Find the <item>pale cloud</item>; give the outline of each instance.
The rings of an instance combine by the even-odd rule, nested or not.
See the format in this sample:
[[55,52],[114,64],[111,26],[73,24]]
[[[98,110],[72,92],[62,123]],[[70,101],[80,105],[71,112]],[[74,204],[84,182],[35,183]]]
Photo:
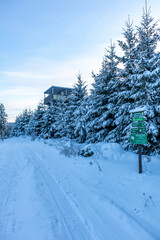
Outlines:
[[25,79],[31,78],[32,79],[37,79],[37,78],[39,79],[43,79],[45,77],[39,74],[37,74],[30,72],[17,72],[19,71],[15,72],[5,71],[0,71],[0,73],[10,77]]
[[43,97],[43,92],[40,92],[39,89],[34,88],[30,87],[19,87],[15,88],[11,88],[3,90],[0,91],[0,101],[4,103],[6,110],[6,111],[8,114],[8,120],[12,122],[14,121],[16,116],[20,114],[23,110],[25,108],[30,108],[33,110],[35,109],[37,105]]
[[37,105],[40,101],[40,100],[39,96],[35,97],[37,96],[32,96],[28,97],[24,96],[24,97],[17,98],[13,98],[13,100],[11,101],[4,101],[5,107],[6,107],[6,111],[8,114],[8,121],[10,122],[14,122],[16,117],[17,116],[26,108],[31,108],[29,109],[34,110],[37,106]]
[[[0,100],[5,104],[6,110],[9,116],[9,121],[14,121],[16,116],[26,107],[30,107],[32,110],[36,108],[37,105],[43,97],[43,92],[51,86],[54,85],[61,86],[72,87],[77,80],[76,75],[80,72],[84,81],[88,84],[90,89],[93,80],[91,76],[92,69],[94,72],[98,72],[100,68],[105,48],[104,44],[99,44],[95,50],[94,54],[87,55],[74,59],[70,59],[67,61],[63,61],[59,62],[51,61],[41,58],[35,59],[30,59],[28,63],[25,63],[13,71],[1,71],[0,73],[2,77],[1,84],[2,88],[0,90]],[[7,87],[4,86],[7,80]]]
[[0,71],[0,74],[4,75],[5,77],[9,77],[7,81],[14,82],[18,84],[28,85],[34,87],[34,85],[38,85],[44,87],[47,85],[53,85],[72,86],[77,79],[76,76],[81,71],[84,80],[91,83],[92,81],[91,73],[93,69],[96,73],[100,69],[103,56],[105,49],[104,43],[97,47],[101,49],[100,54],[90,55],[92,56],[84,56],[80,58],[72,59],[65,61],[56,62],[47,60],[42,58],[36,59],[30,59],[29,64],[27,62],[23,68],[25,70],[19,71]]
[[[82,78],[87,84],[89,90],[93,81],[91,74],[92,70],[96,73],[98,73],[101,67],[102,60],[105,52],[105,46],[106,48],[110,45],[110,41],[106,44],[102,43],[97,45],[94,50],[90,54],[88,53],[84,56],[64,61],[55,62],[55,61],[42,58],[35,58],[31,59],[27,62],[20,66],[14,71],[0,71],[1,77],[0,101],[4,103],[9,116],[9,121],[13,121],[18,114],[23,111],[24,107],[30,107],[32,110],[36,108],[37,104],[43,99],[43,94],[46,89],[53,85],[60,86],[72,87],[77,80],[76,76],[79,72],[82,74]],[[123,53],[116,42],[116,51],[119,56]],[[5,83],[7,80],[7,87],[5,87]],[[160,49],[160,43],[157,48]]]
[[18,100],[20,99],[17,99],[9,103],[8,102],[7,108],[8,110],[12,110],[11,109],[15,111],[15,110],[17,111],[18,109],[18,112],[21,108],[21,111],[20,112],[24,110],[24,108],[31,108],[32,110],[36,107],[38,102],[40,102],[40,99],[36,97],[33,96],[29,98],[25,98],[20,101]]
[[39,94],[39,91],[36,89],[28,87],[19,87],[15,88],[12,88],[4,90],[1,91],[1,97],[5,96],[16,97],[22,97],[26,96],[26,97],[30,96],[34,96]]

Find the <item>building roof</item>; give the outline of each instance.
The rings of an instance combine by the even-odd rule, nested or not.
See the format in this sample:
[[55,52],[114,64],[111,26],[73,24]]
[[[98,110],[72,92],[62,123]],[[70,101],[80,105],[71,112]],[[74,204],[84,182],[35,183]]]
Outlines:
[[51,87],[44,92],[44,94],[49,94],[53,93],[52,90],[53,88],[54,90],[54,94],[59,94],[61,91],[66,90],[72,91],[73,89],[72,88],[62,87],[57,86],[53,86]]

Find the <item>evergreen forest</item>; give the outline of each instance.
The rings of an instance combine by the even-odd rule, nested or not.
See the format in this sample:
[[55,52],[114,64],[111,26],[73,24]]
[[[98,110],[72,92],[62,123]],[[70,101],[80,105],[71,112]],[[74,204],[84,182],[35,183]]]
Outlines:
[[[110,46],[106,49],[103,59],[100,71],[97,73],[92,72],[93,82],[92,88],[88,94],[87,90],[87,86],[80,73],[77,75],[77,79],[74,84],[72,94],[66,99],[57,100],[52,106],[45,106],[42,100],[34,112],[26,109],[17,117],[11,132],[11,136],[17,136],[26,135],[45,139],[52,138],[61,138],[66,137],[70,139],[74,139],[79,143],[114,142],[119,143],[127,150],[136,150],[136,146],[131,144],[129,140],[131,124],[131,119],[130,110],[140,107],[145,107],[145,112],[148,144],[144,146],[143,151],[146,154],[160,154],[160,52],[158,48],[160,41],[160,31],[158,24],[151,15],[150,8],[145,7],[142,13],[142,17],[139,26],[134,26],[132,21],[129,16],[123,29],[123,40],[119,40],[115,43],[111,42]],[[2,138],[6,129],[6,122],[7,116],[3,104],[0,104],[0,136]],[[122,50],[122,56],[116,55],[116,45]]]

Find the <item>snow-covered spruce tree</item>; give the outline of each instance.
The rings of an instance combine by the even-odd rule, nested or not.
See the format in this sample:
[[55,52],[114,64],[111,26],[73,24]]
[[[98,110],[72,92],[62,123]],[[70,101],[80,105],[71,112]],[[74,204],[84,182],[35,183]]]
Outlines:
[[125,29],[124,28],[123,31],[124,40],[122,41],[118,41],[119,45],[121,48],[123,52],[123,56],[119,57],[119,61],[122,65],[122,67],[120,71],[119,69],[120,85],[120,89],[117,100],[117,109],[115,117],[115,123],[116,127],[114,131],[116,132],[117,136],[117,142],[121,142],[125,148],[127,148],[131,147],[131,145],[129,141],[128,142],[130,131],[130,110],[134,108],[135,104],[135,100],[132,96],[134,92],[134,85],[136,77],[136,72],[137,52],[137,48],[136,50],[137,42],[137,38],[133,28],[133,22],[130,21],[130,17],[129,16],[127,22],[126,20]]
[[88,141],[95,142],[104,141],[102,140],[117,142],[117,137],[114,131],[115,127],[114,118],[117,109],[116,108],[117,100],[119,92],[119,88],[118,67],[117,68],[118,62],[117,57],[115,53],[115,45],[111,44],[104,57],[101,71],[98,75],[93,74],[94,82],[92,91],[92,95],[90,97],[90,102],[88,114],[87,113],[88,119],[87,129],[88,135]]
[[50,138],[54,137],[56,132],[55,124],[57,119],[57,104],[55,101],[55,103],[47,108],[42,117],[42,123],[40,137],[47,139]]
[[146,106],[145,116],[146,116],[148,139],[148,145],[144,149],[146,153],[156,152],[160,152],[160,121],[159,116],[160,94],[159,96],[160,90],[160,54],[157,50],[157,45],[160,40],[160,31],[157,26],[150,14],[150,7],[148,10],[147,3],[144,10],[143,8],[143,13],[141,23],[139,27],[137,27],[138,41],[137,49],[138,59],[136,66],[137,75],[135,81],[134,81],[132,98],[134,99],[135,107]]
[[26,108],[25,108],[21,116],[20,132],[21,134],[19,135],[26,135],[28,130],[28,124],[30,120],[32,115],[32,111],[29,109],[29,110]]
[[85,103],[84,105],[85,98],[87,95],[87,87],[81,78],[81,76],[79,73],[77,76],[77,80],[78,80],[73,87],[73,89],[72,93],[69,97],[69,102],[67,108],[66,114],[65,114],[67,130],[67,134],[66,136],[72,139],[73,138],[78,138],[76,139],[80,142],[84,142],[86,137],[85,126],[85,119],[83,115],[84,113],[85,115]]
[[6,114],[4,105],[1,103],[0,106],[0,138],[3,139],[7,126],[7,114]]
[[22,114],[18,115],[20,116],[17,116],[14,124],[11,132],[11,136],[16,136],[17,137],[21,135],[21,130],[22,118]]
[[81,103],[75,111],[74,113],[75,119],[75,128],[74,133],[75,137],[79,143],[84,143],[87,137],[86,127],[87,123],[86,115],[87,113],[87,98],[85,97],[82,101]]
[[28,126],[28,124],[31,118],[32,114],[31,110],[29,109],[28,111],[27,107],[16,119],[12,129],[12,136],[16,136],[25,135],[27,134]]
[[68,122],[69,120],[67,119],[68,113],[67,111],[69,103],[68,98],[63,97],[57,101],[56,110],[56,117],[55,121],[56,120],[54,125],[55,131],[54,137],[57,138],[59,138],[66,137],[68,132]]
[[7,138],[11,137],[12,127],[13,127],[13,123],[7,123],[7,128],[5,132],[5,137]]
[[26,128],[26,135],[30,136],[34,136],[35,135],[33,131],[34,129],[35,131],[34,124],[34,111],[30,119],[30,120],[27,125]]
[[33,110],[32,112],[31,109],[26,109],[24,110],[22,115],[23,115],[24,129],[24,134],[27,135],[28,135],[29,127],[29,123],[32,118],[33,114]]
[[44,123],[44,119],[43,115],[45,114],[46,110],[45,106],[44,105],[43,101],[41,101],[37,107],[38,108],[34,111],[33,115],[30,120],[28,124],[28,129],[27,134],[32,136],[35,137],[39,136],[41,134],[41,130]]

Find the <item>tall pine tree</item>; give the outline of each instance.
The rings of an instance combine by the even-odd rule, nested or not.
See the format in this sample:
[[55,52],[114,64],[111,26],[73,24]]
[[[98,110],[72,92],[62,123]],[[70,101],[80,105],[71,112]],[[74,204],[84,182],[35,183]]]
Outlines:
[[81,74],[78,74],[77,77],[77,83],[73,86],[73,90],[72,93],[69,98],[69,101],[66,113],[66,119],[67,133],[67,137],[72,138],[77,138],[80,142],[84,142],[86,137],[85,126],[85,121],[84,117],[85,111],[85,106],[84,101],[87,95],[87,87],[81,78]]
[[43,101],[41,101],[38,105],[36,110],[34,112],[28,124],[28,129],[27,134],[29,135],[36,136],[34,137],[39,136],[40,136],[42,129],[43,124],[44,126],[44,120],[45,122],[43,115],[45,114],[46,110],[45,106],[44,105]]
[[89,141],[94,142],[106,140],[107,141],[116,141],[116,135],[114,132],[115,125],[114,121],[114,117],[116,113],[117,95],[119,91],[118,68],[118,62],[117,57],[115,53],[115,45],[111,44],[104,57],[101,71],[98,75],[93,74],[94,81],[92,93],[90,97],[90,104],[88,114],[88,118],[89,122],[87,128]]
[[145,152],[148,153],[155,151],[160,152],[160,130],[159,119],[160,87],[160,55],[157,51],[157,45],[160,39],[160,32],[158,28],[157,24],[151,16],[151,11],[147,7],[147,2],[144,9],[143,8],[143,13],[141,23],[139,27],[137,27],[138,37],[138,43],[137,47],[138,59],[136,67],[137,69],[137,73],[136,80],[134,86],[134,93],[132,96],[134,97],[136,106],[145,106],[146,108],[145,114],[146,118],[147,126],[148,140],[148,144],[145,148]]
[[14,136],[26,135],[28,130],[28,124],[30,120],[32,115],[32,111],[29,109],[28,111],[27,107],[16,119],[12,129],[11,135]]
[[137,53],[137,38],[133,28],[133,22],[131,21],[130,22],[130,16],[126,22],[125,27],[123,31],[124,40],[118,41],[119,45],[121,48],[123,52],[123,56],[118,58],[122,66],[121,70],[119,70],[120,84],[120,91],[118,95],[117,108],[117,112],[115,116],[115,122],[116,128],[115,130],[117,134],[117,141],[121,143],[122,143],[125,148],[130,148],[131,146],[130,141],[129,143],[130,125],[130,110],[134,108],[135,104],[135,99],[133,98],[134,90],[134,86],[136,79],[136,73]]
[[1,103],[0,106],[0,138],[3,139],[4,137],[5,132],[7,127],[7,114],[6,114],[4,105]]

